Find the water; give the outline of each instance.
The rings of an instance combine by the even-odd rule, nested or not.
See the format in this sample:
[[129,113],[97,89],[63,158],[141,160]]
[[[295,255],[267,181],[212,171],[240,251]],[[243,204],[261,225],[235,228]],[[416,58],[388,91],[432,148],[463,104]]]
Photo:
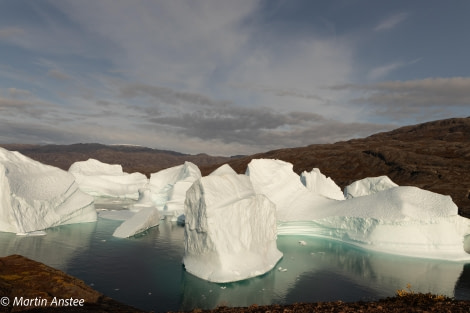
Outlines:
[[[296,236],[279,236],[278,247],[285,255],[273,271],[259,277],[231,284],[215,284],[197,278],[185,272],[181,263],[183,252],[184,228],[173,223],[164,221],[158,226],[135,238],[121,239],[112,237],[112,233],[121,222],[99,218],[98,222],[63,226],[49,229],[46,236],[22,237],[7,233],[0,233],[0,256],[20,254],[62,270],[83,280],[97,290],[117,300],[142,309],[161,312],[199,308],[211,308],[222,305],[235,306],[248,306],[255,303],[260,304],[329,301],[341,300],[345,301],[372,300],[394,295],[397,289],[403,289],[410,283],[414,291],[438,293],[457,298],[470,300],[470,264],[400,257],[366,251],[348,245],[319,238]],[[123,208],[121,203],[101,203],[96,207]],[[301,240],[307,244],[300,245]]]

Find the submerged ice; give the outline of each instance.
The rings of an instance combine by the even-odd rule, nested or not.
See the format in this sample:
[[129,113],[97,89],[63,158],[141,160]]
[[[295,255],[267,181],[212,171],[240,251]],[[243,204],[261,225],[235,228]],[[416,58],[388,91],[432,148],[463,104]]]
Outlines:
[[69,173],[60,169],[35,161],[17,152],[13,152],[0,148],[0,231],[19,233],[28,233],[60,225],[66,224],[96,221],[97,217],[94,207],[94,198],[80,191],[74,177]]

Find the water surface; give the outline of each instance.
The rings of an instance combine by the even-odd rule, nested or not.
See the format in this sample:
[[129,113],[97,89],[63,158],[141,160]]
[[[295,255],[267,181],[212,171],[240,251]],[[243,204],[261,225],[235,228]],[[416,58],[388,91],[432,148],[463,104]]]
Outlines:
[[[470,300],[470,264],[401,257],[365,251],[355,247],[325,239],[301,236],[278,236],[278,248],[285,254],[274,270],[262,276],[239,282],[226,284],[215,284],[197,278],[185,272],[181,263],[184,246],[184,228],[172,222],[165,222],[137,237],[126,239],[112,237],[112,233],[122,222],[100,218],[96,223],[68,225],[47,229],[47,236],[23,237],[7,233],[0,233],[0,256],[20,254],[64,271],[83,280],[97,290],[117,300],[143,309],[164,312],[172,310],[200,308],[212,308],[220,305],[243,306],[254,304],[291,303],[295,302],[372,300],[394,295],[396,290],[405,288],[409,283],[415,291],[436,293],[458,298]],[[99,203],[96,208],[122,209],[123,203]],[[298,241],[304,241],[306,245],[301,245]]]

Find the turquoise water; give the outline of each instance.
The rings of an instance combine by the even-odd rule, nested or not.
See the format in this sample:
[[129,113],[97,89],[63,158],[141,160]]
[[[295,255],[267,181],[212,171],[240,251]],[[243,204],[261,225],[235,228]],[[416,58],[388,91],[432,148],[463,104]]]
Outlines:
[[[394,295],[396,290],[405,288],[410,283],[413,290],[443,294],[461,299],[470,299],[470,264],[399,257],[366,251],[347,245],[318,238],[297,236],[279,236],[278,247],[285,255],[273,271],[259,277],[231,284],[216,284],[201,280],[185,272],[181,263],[183,252],[184,228],[174,223],[163,221],[159,226],[149,230],[143,235],[128,239],[112,238],[112,233],[121,222],[99,218],[96,223],[69,225],[49,229],[46,236],[22,237],[7,233],[0,233],[0,256],[20,254],[62,270],[83,280],[97,290],[117,300],[143,309],[164,312],[172,310],[199,308],[211,308],[222,305],[235,306],[248,306],[252,304],[288,303],[337,300],[350,301],[376,299]],[[120,204],[112,204],[107,208],[120,208]],[[298,244],[300,240],[305,241],[305,245]]]

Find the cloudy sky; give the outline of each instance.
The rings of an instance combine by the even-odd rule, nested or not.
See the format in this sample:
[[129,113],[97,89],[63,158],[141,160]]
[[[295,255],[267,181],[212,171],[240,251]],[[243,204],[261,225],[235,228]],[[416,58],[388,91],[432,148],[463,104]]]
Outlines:
[[328,143],[360,137],[406,125],[445,118],[470,116],[470,36],[469,1],[416,1],[334,0],[329,1],[291,0],[280,1],[178,0],[165,1],[117,0],[0,0],[0,143],[16,143],[63,144],[91,142],[110,144],[134,144],[189,153],[203,152],[220,155],[249,154],[278,148],[302,146],[315,143]]

